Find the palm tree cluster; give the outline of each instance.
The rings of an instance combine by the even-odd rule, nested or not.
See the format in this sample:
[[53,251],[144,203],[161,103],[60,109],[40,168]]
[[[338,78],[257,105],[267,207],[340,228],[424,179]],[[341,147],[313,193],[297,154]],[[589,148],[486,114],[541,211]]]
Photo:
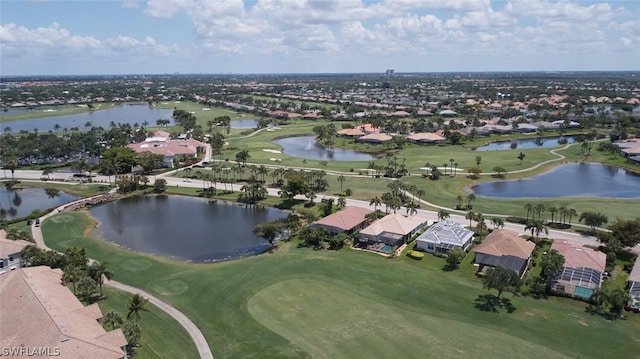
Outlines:
[[540,203],[525,203],[524,206],[525,210],[527,211],[526,220],[529,221],[529,219],[543,221],[542,217],[542,213],[546,211],[551,214],[550,221],[552,223],[558,223],[567,224],[567,220],[569,225],[570,225],[573,217],[578,215],[577,211],[572,208],[564,206],[550,205],[547,207],[544,203],[538,202]]

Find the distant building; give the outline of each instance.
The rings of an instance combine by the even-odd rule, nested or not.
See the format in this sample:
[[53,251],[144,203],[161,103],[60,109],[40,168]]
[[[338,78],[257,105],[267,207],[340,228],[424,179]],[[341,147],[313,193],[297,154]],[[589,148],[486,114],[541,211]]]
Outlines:
[[156,131],[153,136],[145,139],[145,141],[128,145],[128,147],[139,153],[148,152],[161,155],[164,157],[164,165],[169,168],[173,167],[174,159],[178,158],[183,155],[195,158],[201,149],[205,148],[205,144],[192,138],[187,139],[185,138],[171,139],[169,133],[164,131]]
[[388,77],[393,77],[395,74],[395,70],[393,69],[387,69],[385,75]]

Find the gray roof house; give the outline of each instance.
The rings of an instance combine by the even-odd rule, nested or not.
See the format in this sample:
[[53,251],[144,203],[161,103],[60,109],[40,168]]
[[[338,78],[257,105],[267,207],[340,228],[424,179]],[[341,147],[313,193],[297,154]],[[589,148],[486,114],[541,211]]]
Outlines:
[[470,246],[473,239],[473,232],[467,229],[460,224],[452,221],[444,220],[433,225],[420,235],[416,240],[416,247],[429,253],[447,254],[450,249],[459,248],[466,250]]

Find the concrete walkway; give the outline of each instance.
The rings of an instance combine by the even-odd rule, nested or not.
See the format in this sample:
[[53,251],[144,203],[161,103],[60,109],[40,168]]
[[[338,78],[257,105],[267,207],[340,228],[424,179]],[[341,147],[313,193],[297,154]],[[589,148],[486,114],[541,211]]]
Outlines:
[[[212,359],[214,358],[210,348],[204,336],[197,326],[185,315],[169,304],[165,302],[145,291],[111,279],[104,284],[134,294],[138,294],[148,299],[150,303],[166,313],[174,319],[185,329],[192,339],[198,351],[200,358],[205,359]],[[35,220],[31,227],[32,235],[36,243],[37,247],[47,250],[52,250],[46,246],[40,226],[35,226]],[[40,218],[41,225],[47,219],[57,214],[66,207],[82,202],[86,201],[90,198],[99,197],[97,196],[86,198],[63,205]]]

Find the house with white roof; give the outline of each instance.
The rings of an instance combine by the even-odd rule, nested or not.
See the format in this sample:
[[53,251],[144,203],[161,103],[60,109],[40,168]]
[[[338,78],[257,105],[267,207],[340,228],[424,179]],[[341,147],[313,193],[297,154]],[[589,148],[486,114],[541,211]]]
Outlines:
[[429,253],[448,254],[449,250],[459,248],[466,251],[472,243],[474,233],[458,223],[446,220],[444,220],[433,225],[420,235],[416,240],[416,248],[417,248]]
[[632,302],[634,307],[640,310],[640,257],[637,258],[628,280],[629,282],[629,292],[632,298]]

